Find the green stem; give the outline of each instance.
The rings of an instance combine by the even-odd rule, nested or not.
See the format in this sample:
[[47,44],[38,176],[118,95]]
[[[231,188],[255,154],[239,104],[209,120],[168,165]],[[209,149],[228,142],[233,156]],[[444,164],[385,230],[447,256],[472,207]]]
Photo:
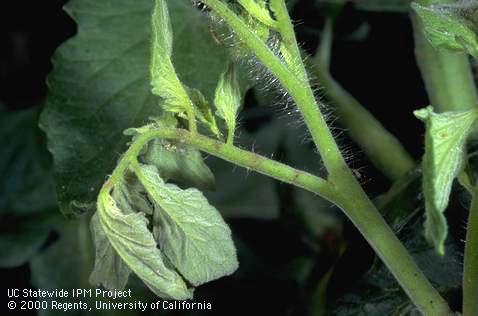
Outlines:
[[474,192],[469,214],[467,233],[465,248],[464,267],[463,292],[463,316],[471,316],[478,315],[478,187],[476,187]]
[[[415,41],[415,52],[418,64],[423,77],[430,101],[432,105],[437,112],[468,110],[478,105],[478,95],[473,76],[469,60],[467,54],[435,49],[426,38],[422,23],[413,12],[411,16],[413,22]],[[445,3],[450,1],[436,0],[421,0],[417,2],[423,5]]]
[[368,199],[364,198],[365,194],[360,186],[350,185],[352,186],[340,188],[341,199],[337,204],[347,215],[369,243],[391,272],[409,297],[423,315],[438,316],[448,316],[452,314],[446,302],[433,287],[417,265],[414,260],[377,210],[374,204]]
[[396,137],[386,130],[382,124],[332,77],[329,70],[332,41],[332,21],[328,20],[324,28],[319,50],[310,65],[310,70],[318,79],[333,107],[336,112],[341,123],[345,126],[350,136],[364,151],[376,167],[391,180],[394,181],[400,178],[412,170],[415,166],[415,162]]
[[335,187],[329,182],[321,178],[264,157],[186,130],[160,127],[148,131],[138,136],[118,164],[116,168],[102,189],[108,191],[122,178],[124,173],[140,153],[145,144],[156,138],[171,139],[190,146],[235,164],[266,175],[283,182],[297,186],[319,195],[340,207],[358,228],[399,281],[402,286],[422,312],[426,315],[447,315],[448,307],[440,296],[429,283],[418,267],[371,202],[365,196],[360,186],[352,185],[345,187]]
[[295,169],[287,165],[265,157],[207,137],[181,129],[166,128],[162,126],[156,129],[152,129],[138,136],[128,149],[108,180],[103,187],[106,190],[110,190],[112,186],[120,181],[131,162],[135,160],[146,143],[153,139],[158,138],[175,140],[181,143],[185,144],[232,163],[268,176],[280,181],[300,187],[315,193],[330,201],[336,201],[336,194],[331,184],[321,178],[306,172]]
[[311,134],[312,138],[318,149],[325,166],[330,175],[339,177],[343,174],[343,170],[347,169],[344,161],[328,127],[325,120],[320,111],[313,92],[308,81],[303,80],[290,70],[288,66],[281,61],[254,32],[252,32],[242,19],[229,9],[227,5],[218,0],[204,0],[203,2],[225,20],[235,33],[241,40],[245,44],[254,52],[257,57],[279,80],[294,100],[298,107]]
[[[353,222],[389,268],[416,306],[426,315],[449,315],[450,311],[446,303],[432,286],[414,262],[412,258],[390,228],[362,189],[345,162],[320,111],[310,84],[305,73],[303,78],[295,72],[300,68],[296,65],[291,69],[276,56],[272,52],[258,36],[233,12],[225,4],[218,0],[203,0],[215,13],[225,20],[239,38],[278,79],[295,101],[318,149],[329,175],[328,182],[333,185],[336,195],[332,202],[338,205]],[[283,38],[289,38],[293,31],[287,12],[279,6],[274,6],[275,14],[282,17],[279,28]],[[288,53],[294,54],[295,49],[290,48],[291,42],[287,41]],[[287,23],[282,22],[287,14]],[[302,63],[301,58],[297,61]],[[297,47],[297,43],[292,44]]]

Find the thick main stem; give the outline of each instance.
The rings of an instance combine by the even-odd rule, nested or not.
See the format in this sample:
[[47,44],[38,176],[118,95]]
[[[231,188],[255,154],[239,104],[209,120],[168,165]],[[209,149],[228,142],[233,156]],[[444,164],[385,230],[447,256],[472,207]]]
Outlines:
[[258,36],[256,33],[252,32],[244,22],[222,2],[218,0],[204,0],[203,2],[228,23],[235,33],[254,53],[258,58],[279,80],[283,86],[288,92],[296,103],[310,132],[313,140],[319,151],[326,168],[331,175],[345,168],[345,163],[322,114],[319,109],[313,92],[310,86],[309,82],[297,77],[269,48]]
[[[293,74],[301,68],[296,66],[291,68],[282,62],[244,22],[222,2],[218,0],[203,0],[212,10],[228,23],[234,32],[258,58],[279,80],[295,101],[318,149],[329,175],[328,179],[333,185],[336,193],[340,197],[334,203],[340,206],[346,215],[351,219],[392,272],[411,299],[424,315],[449,316],[450,311],[446,303],[431,285],[387,224],[362,189],[345,162],[319,108],[309,82],[302,80],[308,76],[298,76]],[[293,29],[287,14],[287,23],[279,26],[281,33],[285,33],[285,37],[290,39]],[[286,14],[284,5],[275,5],[274,9],[283,11],[274,13],[283,18]],[[291,42],[288,40],[289,52],[295,50],[290,48]]]
[[463,289],[463,316],[471,316],[478,315],[478,186],[474,192],[469,214],[467,229],[467,234],[465,247],[464,266]]
[[338,204],[366,239],[381,259],[397,280],[408,296],[423,315],[432,316],[446,316],[453,315],[450,310],[447,303],[433,287],[417,265],[404,246],[397,237],[373,204],[366,196],[359,183],[339,187],[338,189],[341,193],[342,200]]

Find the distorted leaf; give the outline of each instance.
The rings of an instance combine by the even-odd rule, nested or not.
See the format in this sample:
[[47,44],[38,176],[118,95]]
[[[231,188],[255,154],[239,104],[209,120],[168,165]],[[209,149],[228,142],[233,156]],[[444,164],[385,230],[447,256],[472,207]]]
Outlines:
[[159,139],[155,139],[149,143],[147,152],[141,156],[141,161],[147,164],[156,166],[164,180],[171,180],[183,186],[194,187],[204,190],[215,190],[215,182],[214,175],[204,161],[201,153],[197,150],[176,142],[172,142]]
[[101,224],[108,239],[116,252],[132,271],[143,280],[143,281],[155,294],[162,298],[170,298],[179,300],[183,300],[192,298],[192,290],[188,289],[181,276],[174,270],[168,266],[163,254],[158,248],[152,234],[148,229],[148,221],[144,213],[127,213],[119,207],[114,199],[106,192],[98,196],[98,214]]
[[109,290],[123,290],[127,283],[131,270],[116,252],[109,241],[102,227],[97,213],[95,213],[91,220],[90,228],[92,232],[95,249],[95,264],[92,272],[89,278],[89,282],[94,286],[102,285]]
[[477,35],[478,29],[478,20],[475,16],[475,12],[478,8],[478,3],[471,1],[461,1],[454,3],[447,3],[428,6],[423,6],[417,3],[412,3],[413,8],[423,22],[425,34],[432,45],[436,47],[456,51],[465,51],[478,59],[478,39]]
[[159,246],[170,261],[189,282],[196,286],[233,273],[238,267],[236,251],[231,235],[231,231],[218,212],[206,199],[201,192],[196,189],[183,190],[173,184],[166,184],[161,178],[155,166],[139,165],[134,169],[140,181],[145,187],[156,206],[160,216]]
[[425,145],[425,153],[422,164],[423,172],[423,189],[425,200],[426,210],[425,233],[426,238],[434,245],[440,254],[444,254],[444,245],[448,231],[446,220],[443,214],[448,204],[449,196],[454,178],[458,175],[465,155],[464,148],[465,142],[471,127],[478,117],[478,112],[473,110],[458,112],[447,112],[439,114],[434,113],[432,107],[414,111],[415,116],[424,122],[426,126]]

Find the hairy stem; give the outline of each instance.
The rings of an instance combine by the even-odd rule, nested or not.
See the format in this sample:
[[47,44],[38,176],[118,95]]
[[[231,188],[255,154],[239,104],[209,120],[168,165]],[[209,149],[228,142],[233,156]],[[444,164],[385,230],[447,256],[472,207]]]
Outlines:
[[208,6],[223,19],[225,20],[242,42],[248,46],[258,58],[279,80],[294,100],[298,107],[311,134],[312,138],[318,149],[325,166],[330,174],[340,176],[341,170],[346,169],[343,159],[323,116],[320,111],[313,92],[310,87],[309,82],[304,80],[293,71],[277,57],[261,39],[246,25],[244,21],[240,18],[221,1],[217,0],[204,0],[203,2]]
[[[318,149],[329,175],[328,182],[333,185],[334,190],[338,196],[331,201],[338,205],[357,227],[389,268],[416,306],[426,315],[448,315],[450,311],[446,303],[431,285],[375,207],[365,193],[346,164],[319,108],[304,69],[303,76],[296,72],[304,67],[301,58],[297,62],[303,66],[284,64],[267,46],[243,21],[222,2],[218,0],[203,0],[213,11],[226,21],[237,36],[278,79],[295,101]],[[272,8],[279,19],[279,30],[283,38],[290,39],[285,43],[288,48],[288,53],[294,56],[294,51],[298,51],[297,43],[291,43],[291,36],[293,28],[282,0],[277,0]]]
[[175,140],[181,143],[185,144],[232,163],[268,176],[280,181],[294,185],[315,193],[330,201],[336,201],[336,194],[331,184],[321,178],[306,172],[295,169],[289,166],[265,157],[236,147],[230,144],[220,142],[199,134],[180,129],[167,128],[162,126],[144,133],[137,137],[118,164],[111,176],[103,187],[108,190],[123,177],[124,172],[127,170],[131,162],[135,160],[146,143],[153,139],[158,138]]
[[[428,41],[425,36],[423,26],[416,14],[412,13],[411,17],[413,24],[415,40],[415,52],[418,64],[423,77],[429,98],[432,105],[437,112],[464,110],[468,110],[478,105],[478,95],[473,76],[469,60],[467,54],[435,49]],[[419,0],[418,3],[425,5],[436,4],[450,2],[445,0]]]
[[463,316],[469,316],[478,315],[478,187],[476,187],[474,192],[469,214],[467,233],[465,248],[464,267],[463,290]]
[[415,161],[404,148],[397,138],[388,131],[385,128],[380,122],[333,78],[329,70],[332,41],[332,20],[327,20],[323,31],[322,37],[318,51],[310,65],[311,72],[317,77],[327,96],[335,110],[341,123],[345,126],[350,136],[364,151],[375,166],[392,181],[397,180],[412,170],[415,165]]

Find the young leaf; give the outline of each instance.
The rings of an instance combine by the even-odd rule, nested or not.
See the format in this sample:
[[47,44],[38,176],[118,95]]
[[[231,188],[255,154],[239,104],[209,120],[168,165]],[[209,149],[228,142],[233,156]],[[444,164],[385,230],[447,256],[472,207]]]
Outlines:
[[156,167],[137,164],[134,169],[139,179],[154,202],[160,219],[159,242],[160,247],[170,261],[189,282],[196,286],[232,273],[237,269],[238,265],[235,247],[231,237],[231,231],[218,212],[206,199],[201,192],[196,189],[183,190],[172,184],[166,184],[160,176]]
[[421,19],[423,23],[426,35],[431,44],[438,48],[443,48],[456,51],[465,51],[478,59],[478,36],[477,38],[478,24],[475,17],[473,19],[473,13],[478,7],[477,3],[467,2],[461,2],[454,4],[447,4],[428,6],[422,6],[416,3],[412,3],[412,7]]
[[449,112],[438,114],[434,113],[432,107],[414,111],[416,117],[425,122],[426,126],[425,145],[425,154],[423,158],[423,189],[424,193],[426,210],[425,233],[426,238],[434,245],[440,254],[444,254],[444,245],[447,235],[447,226],[446,219],[443,214],[448,204],[449,196],[453,180],[459,173],[463,159],[465,142],[471,127],[478,117],[478,112],[474,110],[459,112]]
[[152,234],[148,229],[148,221],[143,213],[127,213],[121,209],[111,195],[106,192],[101,192],[98,198],[98,213],[101,225],[113,248],[130,269],[135,272],[152,291],[161,298],[170,298],[179,300],[183,300],[192,298],[192,290],[188,289],[181,276],[174,270],[167,266],[163,254],[157,247],[156,242]]
[[238,111],[241,105],[241,89],[237,79],[236,71],[233,64],[230,64],[221,75],[215,93],[215,105],[217,109],[217,115],[225,120],[228,131],[228,143],[232,143],[236,126],[236,120]]
[[193,105],[183,85],[177,75],[171,60],[172,54],[172,44],[173,38],[172,31],[172,27],[170,22],[168,8],[166,4],[166,0],[155,0],[155,3],[152,16],[152,48],[150,69],[152,90],[153,94],[157,95],[165,99],[162,107],[166,110],[175,113],[189,112],[193,111]]
[[90,284],[96,286],[100,285],[109,290],[122,290],[126,286],[131,270],[116,252],[109,241],[101,224],[99,218],[98,213],[95,213],[91,219],[91,224],[90,224],[96,251],[95,256],[95,262],[94,269],[90,276],[89,280]]
[[195,106],[196,115],[200,122],[204,124],[216,137],[220,138],[221,134],[217,124],[215,116],[213,115],[211,107],[203,94],[199,90],[195,89],[189,89],[189,94],[192,101]]
[[149,143],[147,152],[141,156],[141,161],[147,164],[156,166],[160,172],[161,176],[165,181],[172,180],[181,185],[192,186],[202,190],[214,190],[215,186],[215,181],[214,176],[210,169],[204,162],[200,152],[192,148],[177,143],[159,139],[156,139]]

